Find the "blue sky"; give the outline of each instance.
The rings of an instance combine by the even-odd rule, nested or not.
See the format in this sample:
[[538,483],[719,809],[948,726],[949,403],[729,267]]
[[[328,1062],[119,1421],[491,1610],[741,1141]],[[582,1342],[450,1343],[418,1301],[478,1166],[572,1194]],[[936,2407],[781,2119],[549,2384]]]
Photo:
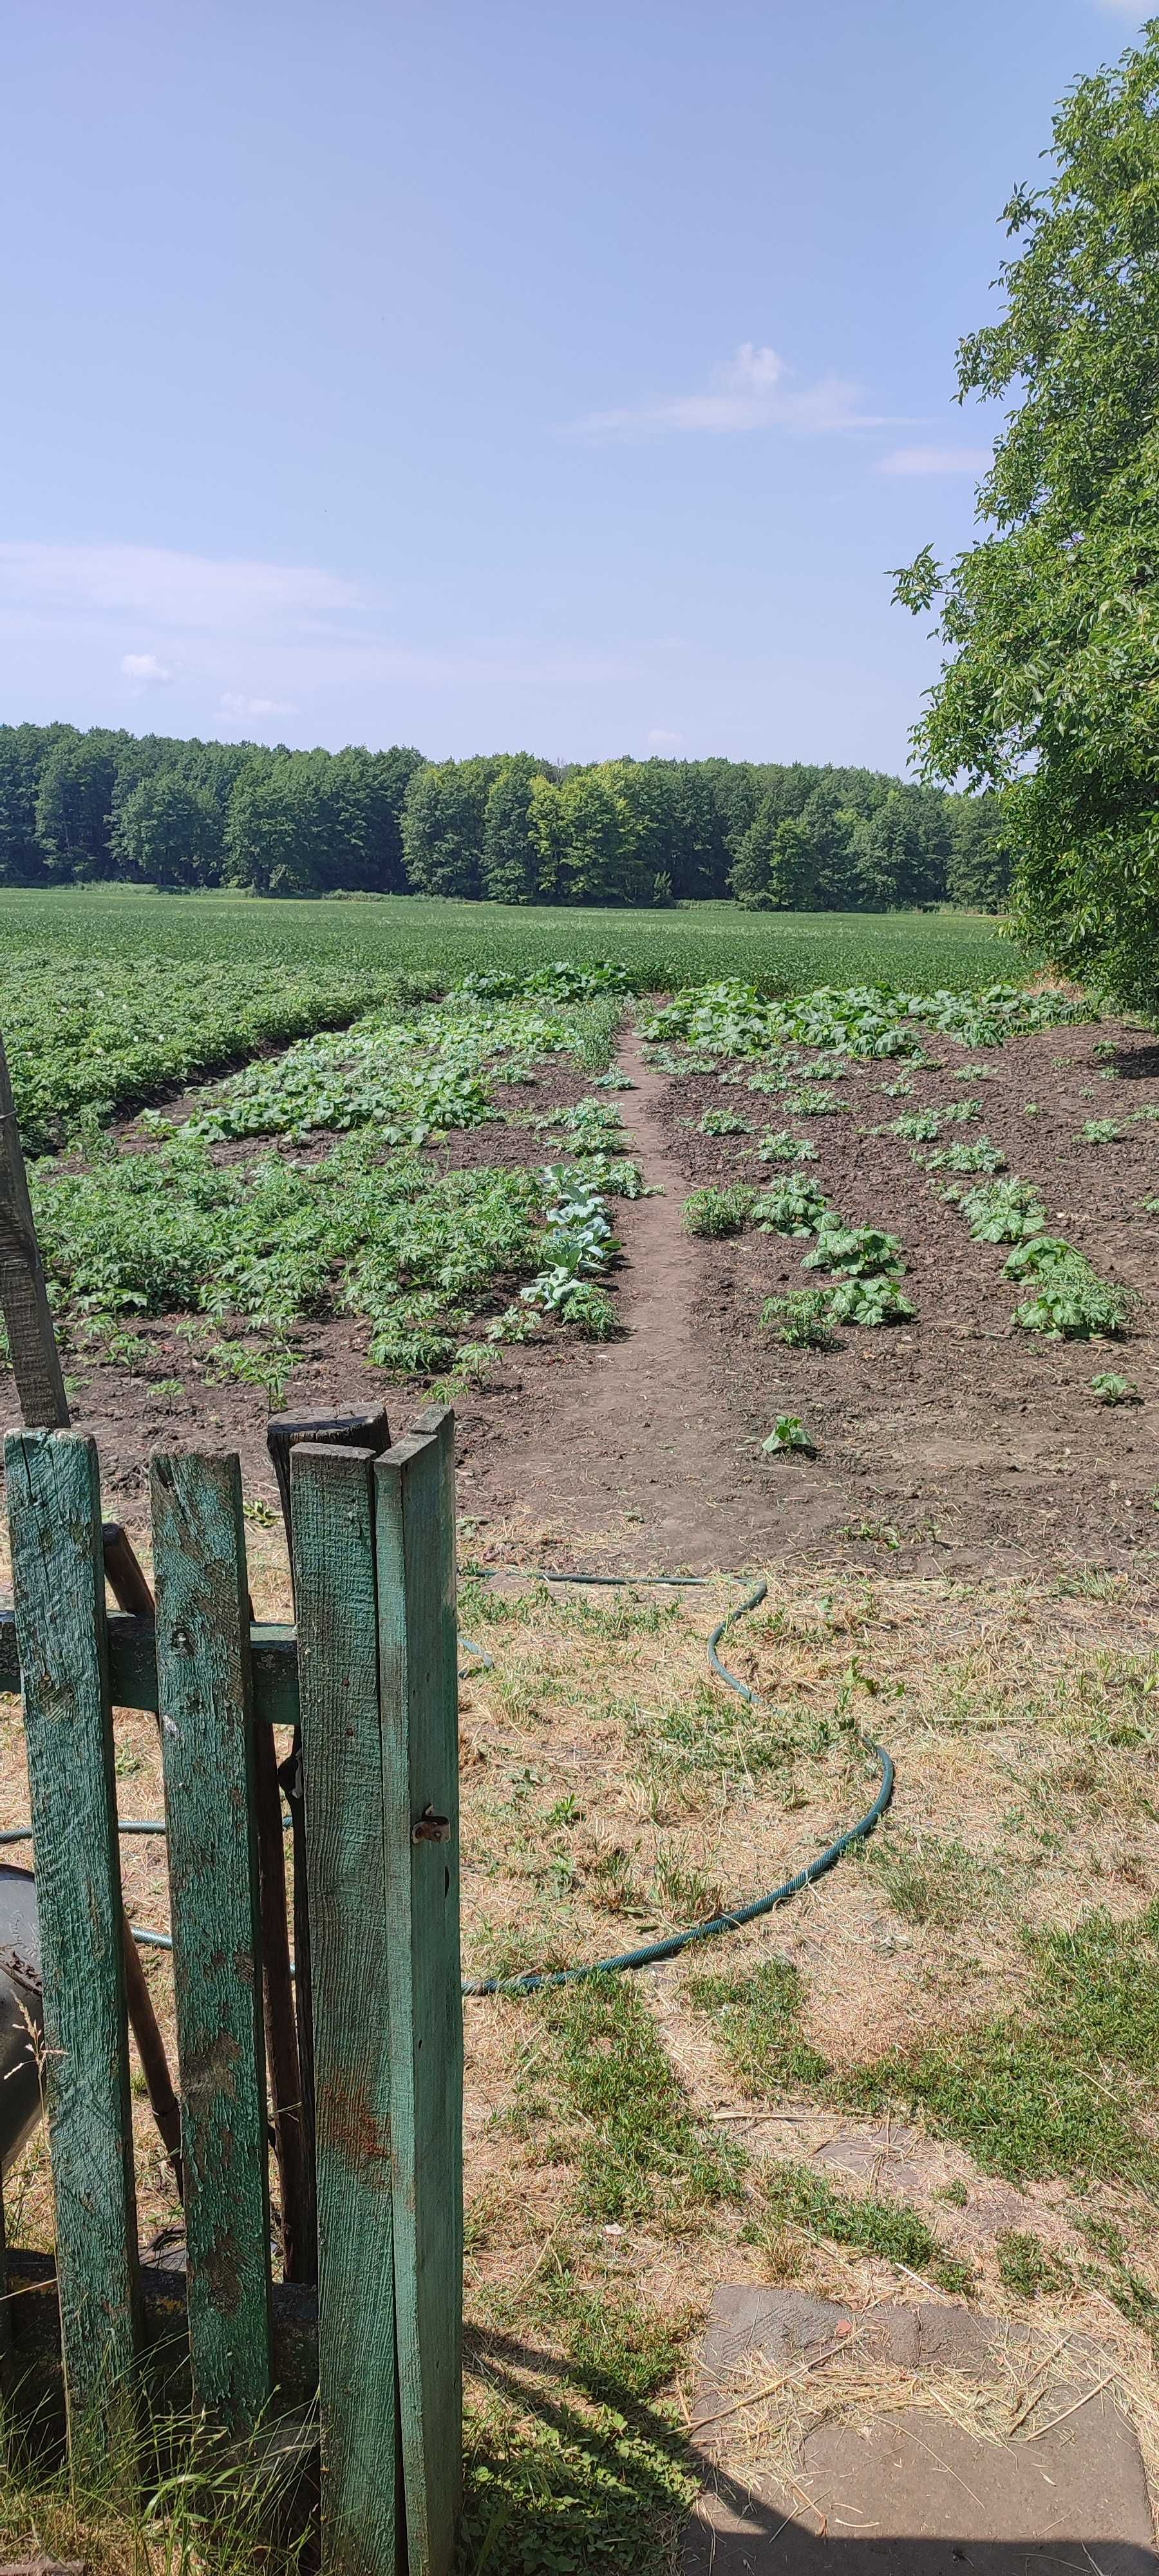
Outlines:
[[411,741],[435,756],[524,746],[558,759],[660,753],[850,760],[897,768],[935,658],[922,629],[890,605],[887,571],[930,539],[944,553],[969,540],[975,475],[993,424],[953,403],[955,342],[990,311],[1005,196],[1036,171],[1056,97],[1132,37],[1142,13],[1118,0],[503,0],[182,0],[11,0],[6,14],[0,716],[310,743]]

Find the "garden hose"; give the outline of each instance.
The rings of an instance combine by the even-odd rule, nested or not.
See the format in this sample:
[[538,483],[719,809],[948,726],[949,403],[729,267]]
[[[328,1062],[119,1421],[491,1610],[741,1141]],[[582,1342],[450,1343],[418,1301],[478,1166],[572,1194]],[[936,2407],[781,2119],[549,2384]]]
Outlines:
[[[793,1877],[744,1906],[677,1931],[656,1942],[597,1961],[503,1978],[463,1981],[463,1996],[524,1995],[600,1975],[637,1971],[670,1960],[695,1943],[726,1934],[767,1915],[825,1875],[850,1850],[872,1833],[892,1798],[895,1775],[891,1754],[882,1745],[871,1747],[882,1772],[876,1797],[863,1816]],[[613,1576],[558,1570],[511,1566],[473,1569],[476,1579],[489,1579],[495,1572],[532,1576],[545,1581],[624,1588],[648,1584],[676,1587],[706,1585],[710,1577]],[[724,1616],[708,1637],[708,1665],[720,1681],[753,1708],[762,1706],[753,1689],[726,1668],[716,1649],[728,1629],[767,1598],[768,1582],[762,1578],[745,1598]],[[162,1820],[121,1820],[118,1827],[120,1834],[164,1837],[165,1826]],[[132,1925],[131,1930],[138,1945],[172,1950],[171,1936],[150,1927]],[[32,1838],[29,1825],[0,1832],[0,1847]],[[464,1636],[461,1642],[489,1670],[493,1659]]]
[[[872,1832],[892,1799],[895,1775],[892,1758],[884,1746],[871,1747],[882,1770],[877,1795],[865,1814],[793,1877],[749,1904],[673,1933],[659,1941],[599,1961],[505,1978],[463,1981],[464,1996],[519,1995],[554,1988],[597,1975],[637,1971],[673,1958],[695,1943],[731,1932],[773,1911],[826,1874],[852,1848]],[[718,1643],[728,1628],[767,1598],[768,1582],[763,1579],[719,1622],[708,1640],[708,1663],[718,1678],[748,1704],[759,1709],[761,1704],[751,1688],[728,1670],[717,1654]],[[545,1580],[602,1582],[629,1585],[641,1580],[670,1581],[674,1578],[596,1577],[545,1574]],[[691,1582],[704,1582],[709,1578],[679,1578]]]

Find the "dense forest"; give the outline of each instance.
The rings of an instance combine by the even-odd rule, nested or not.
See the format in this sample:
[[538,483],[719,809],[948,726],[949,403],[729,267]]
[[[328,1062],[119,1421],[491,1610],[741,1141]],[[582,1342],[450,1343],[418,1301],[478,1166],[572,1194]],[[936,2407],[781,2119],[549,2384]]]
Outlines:
[[996,797],[957,795],[864,769],[736,762],[617,759],[589,766],[558,766],[525,753],[430,763],[415,749],[307,751],[72,728],[62,724],[0,726],[0,885],[119,879],[179,890],[224,884],[266,895],[407,892],[528,903],[656,905],[730,895],[749,908],[883,909],[944,901],[993,909],[1005,898],[1011,869],[995,838]]

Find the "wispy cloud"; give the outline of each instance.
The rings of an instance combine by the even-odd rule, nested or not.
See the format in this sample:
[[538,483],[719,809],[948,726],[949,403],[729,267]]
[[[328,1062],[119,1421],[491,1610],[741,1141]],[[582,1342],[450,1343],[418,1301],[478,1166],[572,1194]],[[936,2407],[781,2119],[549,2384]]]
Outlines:
[[173,550],[128,544],[69,545],[10,541],[0,543],[0,604],[24,609],[125,617],[167,633],[245,632],[288,624],[313,625],[350,611],[359,603],[356,587],[328,572],[311,567],[289,567],[258,561],[223,561]]
[[164,685],[172,680],[173,674],[170,668],[161,663],[157,656],[151,653],[125,653],[121,661],[121,671],[127,678],[141,685]]
[[649,751],[659,756],[672,756],[683,746],[684,737],[680,732],[660,727],[652,727],[646,735],[646,744]]
[[232,722],[295,713],[296,709],[291,702],[264,696],[250,696],[234,690],[221,693],[218,703],[223,717]]
[[988,448],[931,446],[902,447],[892,450],[877,461],[876,472],[899,477],[965,474],[978,479],[992,464],[992,451]]
[[831,373],[808,385],[799,385],[789,364],[770,346],[744,342],[731,360],[714,369],[708,389],[593,413],[572,424],[575,430],[588,436],[638,436],[669,432],[731,433],[776,428],[812,433],[897,425],[860,409],[860,387]]

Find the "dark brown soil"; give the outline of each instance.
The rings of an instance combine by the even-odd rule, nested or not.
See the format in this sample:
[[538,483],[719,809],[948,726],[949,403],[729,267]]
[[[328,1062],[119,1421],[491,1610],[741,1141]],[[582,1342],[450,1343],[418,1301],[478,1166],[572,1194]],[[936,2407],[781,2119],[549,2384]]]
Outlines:
[[[467,1552],[666,1570],[845,1560],[884,1572],[1119,1564],[1159,1555],[1159,1348],[1154,1307],[1158,1223],[1140,1205],[1159,1189],[1159,1128],[1141,1121],[1118,1144],[1077,1145],[1082,1122],[1159,1104],[1159,1052],[1152,1041],[1104,1026],[1047,1032],[971,1058],[946,1044],[944,1066],[914,1073],[912,1096],[886,1097],[896,1064],[857,1066],[833,1090],[844,1111],[804,1122],[740,1079],[673,1078],[649,1066],[631,1032],[619,1052],[636,1089],[619,1101],[655,1195],[616,1210],[625,1253],[615,1281],[622,1331],[610,1345],[582,1345],[564,1331],[503,1355],[487,1384],[460,1402],[460,1498]],[[759,1329],[764,1299],[817,1281],[800,1263],[810,1244],[756,1231],[716,1242],[689,1237],[680,1218],[690,1188],[742,1178],[770,1186],[781,1170],[756,1159],[761,1132],[787,1124],[815,1139],[820,1160],[806,1168],[844,1217],[901,1235],[917,1317],[911,1325],[843,1331],[829,1353],[790,1350]],[[968,1143],[984,1128],[1018,1174],[1040,1187],[1053,1225],[1086,1251],[1101,1273],[1142,1293],[1131,1335],[1116,1344],[1052,1343],[1015,1328],[1002,1248],[979,1245],[901,1140],[870,1132],[901,1113],[971,1095],[985,1103],[981,1121],[949,1131]],[[108,1503],[135,1524],[145,1516],[148,1451],[157,1445],[237,1445],[249,1493],[274,1501],[261,1390],[199,1384],[180,1335],[158,1324],[141,1328],[152,1355],[139,1371],[76,1363],[75,1418],[100,1441]],[[290,1334],[301,1359],[283,1401],[304,1405],[382,1401],[383,1379],[366,1361],[367,1327],[339,1319]],[[551,1132],[492,1123],[429,1148],[448,1164],[539,1163],[553,1154]],[[517,1117],[572,1103],[588,1086],[573,1069],[552,1068],[509,1102]],[[779,1413],[798,1414],[817,1445],[815,1461],[764,1458],[760,1445]],[[1109,1368],[1135,1381],[1144,1403],[1107,1409],[1090,1392],[1092,1374]],[[696,1131],[704,1109],[724,1107],[752,1121],[753,1134],[714,1140]],[[428,1398],[423,1385],[384,1390],[400,1430]],[[1118,1038],[1117,1078],[1103,1082],[1094,1044]],[[977,1085],[952,1079],[963,1061],[985,1068]]]

